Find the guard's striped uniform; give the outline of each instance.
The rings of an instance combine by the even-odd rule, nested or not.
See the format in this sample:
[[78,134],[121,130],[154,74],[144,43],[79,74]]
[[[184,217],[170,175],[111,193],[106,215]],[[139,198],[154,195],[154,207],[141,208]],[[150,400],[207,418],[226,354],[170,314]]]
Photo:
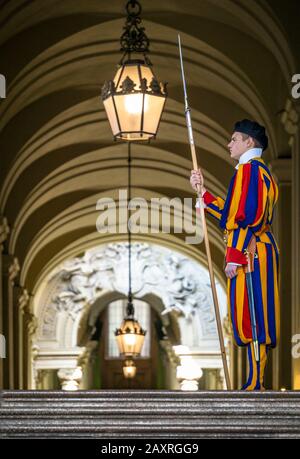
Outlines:
[[[247,261],[245,251],[253,234],[256,236],[256,256],[254,260],[254,271],[251,275],[253,287],[258,339],[260,345],[260,352],[264,359],[258,367],[255,360],[250,362],[250,370],[249,378],[252,375],[245,388],[259,389],[263,378],[267,348],[276,346],[279,337],[280,319],[279,293],[278,282],[279,267],[278,263],[279,251],[270,226],[272,222],[274,207],[278,199],[278,188],[268,168],[260,157],[251,160],[245,164],[241,164],[231,180],[226,200],[214,196],[207,191],[204,195],[204,200],[207,212],[219,220],[220,224],[226,235],[227,245],[225,258],[227,263],[231,262],[246,265]],[[238,345],[246,345],[252,342],[252,335],[245,273],[242,267],[237,267],[237,275],[232,279],[228,279],[228,303],[235,339]],[[253,358],[253,349],[249,346],[249,358]]]

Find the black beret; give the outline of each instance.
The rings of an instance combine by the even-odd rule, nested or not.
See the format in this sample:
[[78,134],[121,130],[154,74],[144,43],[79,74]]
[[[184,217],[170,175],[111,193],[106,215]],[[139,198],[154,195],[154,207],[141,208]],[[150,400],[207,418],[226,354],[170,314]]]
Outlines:
[[237,122],[234,127],[234,132],[238,132],[246,134],[255,139],[260,143],[264,151],[268,146],[268,138],[265,132],[265,127],[254,121],[248,120],[249,119],[245,119]]

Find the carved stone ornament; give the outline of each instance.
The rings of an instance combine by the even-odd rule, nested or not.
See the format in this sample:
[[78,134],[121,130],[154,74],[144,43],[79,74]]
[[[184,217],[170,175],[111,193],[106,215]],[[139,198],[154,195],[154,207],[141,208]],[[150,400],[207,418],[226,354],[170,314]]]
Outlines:
[[30,296],[27,290],[22,288],[22,292],[19,296],[18,301],[20,310],[24,317],[24,320],[25,326],[28,332],[28,335],[32,338],[35,334],[38,326],[38,322],[37,318],[30,310],[30,303],[29,305]]
[[19,296],[18,301],[20,310],[22,314],[26,313],[27,311],[27,307],[29,302],[30,296],[27,290],[26,289],[22,289],[22,291],[20,295]]
[[38,321],[36,316],[32,313],[28,311],[24,313],[24,319],[26,328],[27,328],[28,334],[32,339],[36,333],[38,326]]
[[9,271],[8,269],[9,274],[9,278],[12,283],[17,276],[20,270],[20,267],[18,259],[15,257],[14,257],[9,267]]
[[[146,243],[133,243],[132,248],[132,292],[138,299],[148,294],[154,294],[160,297],[165,307],[163,314],[173,311],[191,321],[198,314],[204,336],[216,336],[216,329],[210,285],[207,271],[198,264],[180,254],[165,248],[150,245]],[[74,322],[87,304],[92,305],[102,293],[108,291],[119,292],[126,296],[128,292],[128,243],[113,243],[87,251],[83,257],[70,260],[63,265],[61,271],[55,275],[55,282],[57,286],[57,292],[43,309],[42,325],[46,327],[48,339],[55,335],[56,313],[66,313]]]
[[10,230],[6,217],[0,217],[0,246],[6,240],[9,234]]

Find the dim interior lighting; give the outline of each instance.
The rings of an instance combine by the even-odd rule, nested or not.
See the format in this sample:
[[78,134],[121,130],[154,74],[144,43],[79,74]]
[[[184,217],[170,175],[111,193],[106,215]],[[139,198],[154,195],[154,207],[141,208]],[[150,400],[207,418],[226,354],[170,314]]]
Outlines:
[[142,347],[144,342],[146,331],[142,329],[138,321],[134,319],[133,315],[134,313],[133,305],[129,303],[129,308],[127,305],[127,317],[125,317],[122,324],[120,328],[115,331],[115,335],[117,340],[119,351],[121,356],[128,357],[136,357],[140,355]]
[[125,378],[130,379],[135,377],[136,373],[136,366],[133,360],[125,360],[123,368],[123,373]]

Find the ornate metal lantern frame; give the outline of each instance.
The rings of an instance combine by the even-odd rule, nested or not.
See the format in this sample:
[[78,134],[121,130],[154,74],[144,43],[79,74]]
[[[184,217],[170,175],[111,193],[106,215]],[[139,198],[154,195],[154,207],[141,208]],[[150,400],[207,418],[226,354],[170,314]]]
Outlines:
[[[141,20],[140,15],[142,10],[139,1],[131,0],[126,4],[127,16],[125,30],[120,39],[121,49],[123,55],[114,79],[104,83],[102,90],[102,98],[115,140],[120,139],[129,141],[148,140],[156,137],[167,96],[167,83],[159,82],[152,69],[152,64],[146,54],[149,53],[149,40],[145,33],[145,28],[140,26]],[[132,59],[131,54],[139,54],[144,58]]]

